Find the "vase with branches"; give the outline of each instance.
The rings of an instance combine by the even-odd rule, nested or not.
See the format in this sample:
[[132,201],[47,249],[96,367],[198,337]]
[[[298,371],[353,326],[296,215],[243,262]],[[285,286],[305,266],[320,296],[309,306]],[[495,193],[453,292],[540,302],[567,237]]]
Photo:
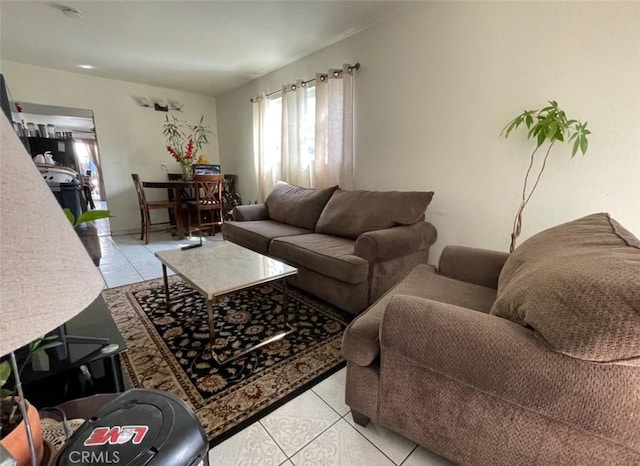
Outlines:
[[166,149],[175,160],[181,165],[182,175],[184,179],[189,179],[192,165],[197,159],[197,154],[208,141],[209,136],[213,134],[208,126],[204,125],[204,116],[195,124],[190,124],[187,122],[179,119],[174,115],[166,115],[163,130],[167,143]]
[[[530,200],[538,185],[546,166],[547,160],[552,149],[556,143],[568,142],[573,141],[571,158],[579,151],[584,155],[588,147],[588,135],[592,133],[587,128],[587,121],[583,123],[579,120],[567,118],[565,111],[561,109],[556,101],[549,101],[549,105],[541,109],[535,110],[526,110],[517,116],[507,124],[501,133],[506,139],[513,130],[523,125],[528,129],[527,139],[535,139],[536,145],[531,154],[528,168],[524,180],[520,204],[515,215],[511,237],[510,252],[513,252],[516,246],[516,241],[521,232],[523,211]],[[544,153],[543,159],[533,185],[529,187],[536,154],[541,148]]]

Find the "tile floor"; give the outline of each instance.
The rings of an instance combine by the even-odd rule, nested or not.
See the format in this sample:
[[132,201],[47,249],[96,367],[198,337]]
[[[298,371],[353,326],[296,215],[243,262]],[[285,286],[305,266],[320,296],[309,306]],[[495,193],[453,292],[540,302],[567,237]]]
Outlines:
[[[451,463],[398,434],[371,423],[365,428],[354,424],[348,407],[344,402],[346,369],[343,369],[209,451],[210,464],[227,466],[248,464],[265,465],[365,465],[369,466],[386,465],[416,466],[421,465],[447,465]],[[144,245],[137,235],[109,236],[108,222],[101,220],[100,230],[104,235],[100,237],[103,255],[100,268],[107,288],[162,277],[161,265],[154,256],[154,252],[182,246],[198,239],[177,241],[167,232],[152,233],[150,244]],[[205,241],[221,241],[222,237],[218,235]]]

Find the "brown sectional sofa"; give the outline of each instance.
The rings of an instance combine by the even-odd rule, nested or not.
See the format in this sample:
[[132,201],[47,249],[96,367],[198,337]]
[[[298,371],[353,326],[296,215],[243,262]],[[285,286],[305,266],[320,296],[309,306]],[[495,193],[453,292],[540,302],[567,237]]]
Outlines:
[[462,247],[445,247],[438,269],[419,264],[406,278],[351,323],[343,337],[343,353],[348,361],[346,399],[356,422],[364,425],[370,420],[396,431],[455,462],[476,465],[621,465],[640,464],[640,241],[607,214],[595,214],[543,231],[523,243],[513,254]]
[[344,191],[334,187],[320,190],[303,188],[279,182],[263,204],[237,206],[233,212],[234,220],[223,223],[222,232],[225,239],[258,252],[278,259],[298,268],[298,276],[290,283],[350,313],[358,314],[405,276],[414,266],[427,262],[430,246],[435,242],[437,234],[433,225],[425,221],[425,212],[434,192],[400,192]]

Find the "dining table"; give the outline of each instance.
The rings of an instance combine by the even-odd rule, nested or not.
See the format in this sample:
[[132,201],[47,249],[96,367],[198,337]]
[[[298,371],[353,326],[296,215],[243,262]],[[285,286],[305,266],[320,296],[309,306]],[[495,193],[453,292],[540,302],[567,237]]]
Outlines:
[[[175,200],[178,207],[183,205],[181,203],[193,199],[193,195],[188,193],[193,193],[195,186],[195,182],[192,180],[166,180],[162,181],[142,181],[142,185],[144,188],[167,189],[169,192],[169,200]],[[184,230],[185,219],[181,209],[177,209],[175,218],[169,218],[172,223],[175,221],[178,239],[184,239]]]

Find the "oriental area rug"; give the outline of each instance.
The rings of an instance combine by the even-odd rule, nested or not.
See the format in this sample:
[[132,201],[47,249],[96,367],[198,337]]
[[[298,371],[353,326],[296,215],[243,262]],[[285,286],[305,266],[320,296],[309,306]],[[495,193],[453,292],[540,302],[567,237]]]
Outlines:
[[[176,276],[170,276],[171,306],[166,308],[162,278],[104,290],[103,297],[129,350],[121,355],[122,366],[135,388],[152,388],[174,393],[190,405],[201,422],[212,446],[231,436],[345,365],[341,353],[341,337],[349,319],[345,313],[295,288],[288,287],[288,303],[290,322],[297,330],[284,338],[257,349],[237,359],[220,365],[212,358],[205,299]],[[235,292],[224,297],[214,308],[215,337],[214,348],[217,354],[245,347],[248,341],[264,340],[267,332],[284,319],[281,307],[283,295],[281,283],[270,283]]]

